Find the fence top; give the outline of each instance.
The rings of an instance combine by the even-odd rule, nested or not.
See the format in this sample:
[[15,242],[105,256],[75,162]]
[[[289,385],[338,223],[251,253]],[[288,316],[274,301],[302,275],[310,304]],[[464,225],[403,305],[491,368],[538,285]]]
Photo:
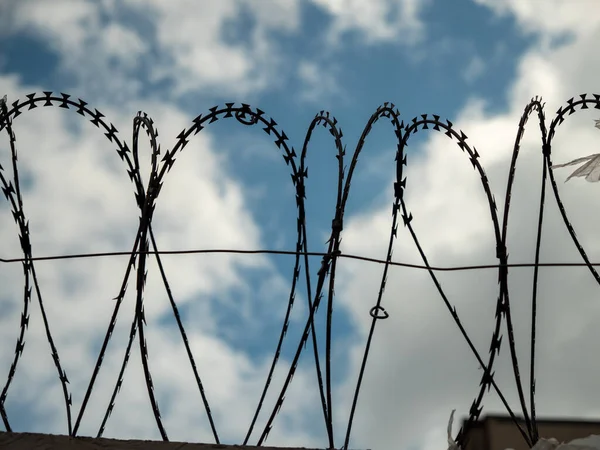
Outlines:
[[[341,245],[344,217],[353,173],[366,136],[377,121],[387,119],[397,137],[396,172],[392,203],[392,217],[389,229],[390,242],[385,259],[376,262],[385,264],[375,305],[371,309],[371,332],[366,340],[345,432],[344,448],[348,448],[355,411],[376,322],[389,317],[381,302],[386,284],[388,267],[392,265],[393,245],[399,225],[407,228],[423,259],[423,269],[427,270],[452,318],[482,369],[478,392],[469,411],[469,418],[455,440],[460,444],[470,424],[480,419],[485,394],[493,388],[528,445],[538,440],[535,404],[535,353],[537,289],[533,290],[529,389],[530,401],[528,406],[525,397],[527,380],[522,380],[518,364],[509,295],[507,234],[510,203],[520,145],[528,118],[537,116],[542,142],[540,155],[544,162],[533,280],[537,287],[544,205],[546,201],[545,187],[549,182],[565,226],[584,264],[600,286],[600,274],[588,256],[567,216],[553,173],[556,168],[583,164],[569,177],[582,177],[591,182],[600,181],[600,154],[586,156],[563,164],[553,165],[551,159],[552,142],[557,128],[574,113],[586,109],[600,109],[600,94],[583,94],[566,102],[551,121],[547,122],[541,98],[536,97],[527,105],[519,123],[510,166],[502,217],[498,212],[498,206],[477,150],[468,143],[466,134],[438,116],[425,114],[405,123],[394,104],[384,103],[373,113],[354,152],[347,155],[338,121],[323,110],[316,115],[309,128],[306,141],[318,125],[325,127],[334,138],[339,164],[337,201],[331,227],[328,252],[323,252],[315,283],[310,280],[305,209],[307,167],[305,162],[306,150],[297,153],[287,142],[289,138],[265,112],[246,104],[225,103],[197,116],[189,127],[178,134],[174,147],[161,153],[157,131],[151,118],[141,111],[133,120],[133,138],[131,148],[118,137],[117,130],[97,109],[89,107],[87,102],[63,93],[42,92],[9,103],[4,98],[0,100],[0,132],[8,135],[11,165],[0,166],[0,187],[10,206],[13,219],[18,228],[22,253],[24,297],[22,313],[16,326],[19,330],[13,359],[0,398],[0,419],[6,429],[11,430],[5,401],[23,351],[29,320],[29,306],[36,295],[42,308],[41,292],[35,273],[35,258],[18,175],[17,140],[11,122],[31,110],[40,107],[56,107],[76,113],[90,121],[112,144],[132,183],[140,219],[129,261],[115,304],[115,308],[79,411],[71,411],[72,400],[68,377],[52,339],[51,326],[45,319],[44,326],[63,393],[69,435],[76,436],[116,325],[117,314],[125,296],[129,280],[135,279],[135,313],[121,370],[98,432],[101,437],[122,384],[130,350],[137,334],[146,387],[157,427],[164,441],[168,440],[155,393],[148,358],[144,301],[147,262],[154,257],[161,268],[160,255],[152,230],[153,213],[167,173],[191,138],[214,122],[229,119],[242,126],[257,127],[266,133],[281,152],[294,185],[297,214],[297,231],[295,261],[287,310],[291,310],[301,278],[301,266],[305,269],[308,306],[301,338],[293,344],[296,351],[258,442],[264,442],[283,403],[301,354],[311,339],[315,361],[324,360],[323,369],[315,363],[320,400],[330,448],[334,448],[333,391],[331,380],[331,329],[335,280],[336,260],[342,256]],[[448,299],[435,273],[439,269],[430,265],[411,223],[413,216],[403,197],[407,183],[403,170],[407,163],[405,148],[410,137],[422,130],[441,132],[456,143],[476,172],[487,200],[495,238],[498,275],[498,291],[495,323],[487,356],[479,353],[462,324],[456,308]],[[0,432],[0,447],[5,448],[123,448],[226,448],[234,446],[82,438]],[[507,337],[504,341],[512,358],[514,376],[525,427],[520,423],[494,379],[494,364],[500,352],[505,323]],[[165,274],[161,270],[160,275],[169,298],[215,440],[219,439],[210,408],[177,306]],[[289,322],[289,313],[283,323],[268,375],[245,442],[251,434],[269,388]],[[138,137],[147,134],[151,149],[151,171],[144,185],[138,157]],[[325,351],[318,352],[315,316],[322,298],[327,310]]]
[[[54,435],[35,433],[24,433],[4,432],[0,431],[0,448],[7,450],[32,450],[36,449],[53,450],[132,450],[136,449],[153,450],[249,450],[258,448],[254,446],[194,443],[187,443],[167,441],[126,440],[103,438],[79,437],[72,437],[64,435]],[[261,450],[276,450],[284,447],[266,447],[260,446]],[[305,448],[284,448],[288,450],[318,450]]]

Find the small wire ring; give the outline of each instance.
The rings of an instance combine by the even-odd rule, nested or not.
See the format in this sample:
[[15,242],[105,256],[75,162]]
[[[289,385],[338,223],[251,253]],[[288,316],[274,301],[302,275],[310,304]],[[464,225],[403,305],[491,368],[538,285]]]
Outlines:
[[373,306],[375,307],[371,308],[369,314],[375,319],[386,319],[390,316],[389,315],[385,309],[381,306]]

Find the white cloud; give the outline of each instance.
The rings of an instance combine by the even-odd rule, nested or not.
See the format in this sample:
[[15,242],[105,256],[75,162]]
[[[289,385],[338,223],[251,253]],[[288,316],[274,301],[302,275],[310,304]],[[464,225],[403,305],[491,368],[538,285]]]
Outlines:
[[295,31],[300,25],[300,2],[296,0],[266,0],[259,2],[254,2],[251,0],[244,0],[244,4],[255,14],[262,26],[279,30]]
[[326,100],[333,97],[339,97],[342,92],[339,83],[341,82],[337,78],[339,72],[318,63],[305,60],[299,62],[298,69],[298,76],[302,82],[305,88],[300,95],[301,99],[308,102],[318,102],[321,108]]
[[57,55],[62,76],[70,81],[63,83],[62,89],[67,89],[74,79],[78,90],[96,96],[111,94],[117,94],[122,98],[130,99],[140,92],[141,82],[136,75],[140,58],[150,50],[137,32],[124,25],[109,21],[106,27],[102,20],[103,15],[110,12],[104,9],[108,4],[91,1],[58,0],[52,4],[35,0],[26,0],[17,4],[8,10],[6,15],[11,33],[27,33],[39,38],[47,45],[49,50]]
[[358,31],[366,43],[393,41],[412,44],[422,38],[424,31],[424,25],[420,17],[423,8],[427,6],[428,1],[408,0],[375,0],[367,2],[356,0],[347,1],[339,0],[312,0],[316,4],[328,12],[333,18],[333,22],[329,37],[331,43],[338,43],[343,33],[350,31]]
[[499,16],[514,16],[518,24],[527,32],[533,32],[550,37],[559,37],[564,34],[581,36],[591,33],[595,34],[600,20],[598,13],[598,2],[591,0],[577,0],[569,2],[558,0],[553,0],[541,2],[537,1],[503,0],[473,0],[478,4],[486,6]]
[[[10,8],[5,7],[8,26],[12,32],[27,32],[41,37],[59,57],[61,66],[65,73],[76,78],[76,86],[90,92],[94,88],[96,94],[111,92],[131,100],[141,92],[141,77],[145,71],[153,81],[165,80],[174,85],[170,91],[177,95],[209,91],[217,89],[226,94],[245,95],[283,81],[274,75],[281,56],[269,34],[273,32],[286,33],[294,32],[299,26],[299,2],[284,2],[277,0],[257,3],[232,0],[203,3],[200,9],[197,2],[184,0],[167,4],[159,1],[143,2],[132,0],[117,5],[113,2],[58,0],[51,5],[37,0],[26,0]],[[256,22],[239,43],[232,43],[224,41],[224,27],[239,19],[243,11],[248,12]],[[136,20],[130,20],[133,13]]]
[[[255,64],[242,46],[232,46],[222,42],[220,34],[224,21],[235,19],[239,11],[234,1],[205,3],[202,8],[197,8],[197,2],[181,2],[178,9],[161,1],[151,2],[138,2],[134,1],[129,4],[136,6],[156,28],[157,43],[163,56],[161,65],[155,69],[154,75],[159,79],[179,79],[176,87],[179,93],[192,91],[201,86],[234,86],[238,93],[260,86],[264,82],[252,75]],[[263,64],[265,55],[255,54],[255,57],[260,56]]]
[[98,30],[99,24],[99,7],[93,2],[86,1],[82,2],[71,0],[60,0],[51,5],[47,3],[34,0],[27,0],[19,3],[18,7],[14,9],[14,20],[13,25],[16,32],[28,28],[41,34],[46,38],[51,38],[50,44],[55,46],[60,51],[67,53],[73,51],[86,40],[90,33]]
[[476,56],[472,57],[467,65],[463,71],[462,75],[466,82],[471,82],[481,77],[481,75],[486,71],[486,65],[482,58]]
[[113,23],[109,23],[103,30],[101,39],[105,41],[104,46],[109,57],[115,57],[125,65],[127,65],[131,68],[135,67],[136,60],[147,50],[147,46],[141,39],[139,35],[119,24]]
[[156,31],[156,45],[161,55],[151,73],[155,81],[164,79],[174,82],[175,93],[182,94],[204,90],[218,89],[230,95],[244,95],[284,81],[275,76],[280,57],[278,49],[268,35],[274,31],[289,33],[295,31],[299,25],[299,8],[297,2],[283,2],[275,0],[267,2],[244,2],[245,10],[257,21],[242,41],[235,44],[226,42],[223,38],[224,28],[226,24],[238,19],[242,11],[240,2],[232,0],[203,3],[200,9],[196,1],[182,0],[174,8],[172,3],[166,4],[160,1],[142,2],[132,0],[127,3],[152,24]]
[[[29,33],[42,39],[59,58],[59,66],[69,84],[62,89],[89,93],[87,98],[118,97],[122,102],[149,95],[153,92],[142,88],[145,79],[167,86],[167,95],[176,97],[201,93],[216,93],[224,95],[244,96],[281,86],[296,72],[307,86],[302,95],[304,99],[316,98],[323,90],[339,95],[335,78],[339,71],[316,66],[314,61],[301,60],[299,64],[285,55],[274,37],[298,32],[301,26],[301,2],[274,0],[255,2],[244,0],[227,0],[216,2],[204,2],[199,9],[197,2],[186,0],[174,2],[128,0],[118,4],[112,1],[103,2],[58,0],[49,9],[47,4],[38,0],[25,0],[9,8],[5,6],[6,27],[12,33]],[[356,1],[345,3],[315,0],[316,4],[333,17],[333,21],[328,34],[329,44],[336,44],[345,32],[357,31],[366,43],[399,42],[413,44],[423,36],[424,26],[419,15],[427,3],[413,0],[364,2]],[[248,15],[252,26],[238,22]],[[336,47],[328,45],[323,51],[331,51]],[[314,74],[318,69],[321,73],[318,81]]]

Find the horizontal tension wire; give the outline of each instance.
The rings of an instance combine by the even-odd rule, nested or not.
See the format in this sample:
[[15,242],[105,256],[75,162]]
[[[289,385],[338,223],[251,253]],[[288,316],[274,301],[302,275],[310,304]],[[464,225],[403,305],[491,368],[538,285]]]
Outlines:
[[[514,268],[541,267],[583,267],[589,265],[585,263],[517,263],[443,267],[441,266],[431,266],[391,261],[350,254],[344,254],[340,252],[336,255],[339,257],[374,263],[383,264],[389,263],[390,265],[395,266],[426,270],[441,271],[457,271],[491,269],[496,269],[500,267]],[[327,256],[331,256],[330,254],[321,252],[301,252],[281,250],[243,250],[221,249],[197,249],[195,250],[176,250],[160,251],[134,252],[134,254],[163,255],[199,254],[216,253],[239,254],[265,254],[288,255]],[[131,256],[132,252],[106,252],[74,254],[33,257],[28,261],[48,261],[53,260],[76,259],[100,257],[113,256]],[[0,258],[0,263],[12,263],[25,262],[26,258]],[[591,266],[600,266],[600,263],[590,263]]]

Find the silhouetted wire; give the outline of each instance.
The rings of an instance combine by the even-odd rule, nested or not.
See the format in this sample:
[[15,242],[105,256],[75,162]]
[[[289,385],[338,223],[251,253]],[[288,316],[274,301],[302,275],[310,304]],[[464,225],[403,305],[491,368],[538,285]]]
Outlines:
[[[93,258],[116,256],[126,256],[143,254],[154,255],[179,255],[202,254],[257,254],[317,256],[327,256],[326,252],[298,252],[289,250],[260,249],[256,250],[244,249],[191,249],[187,250],[167,250],[142,252],[138,251],[133,252],[123,251],[80,253],[32,257],[30,261],[45,261]],[[394,261],[387,261],[382,259],[339,252],[337,257],[373,263],[423,270],[442,271],[463,271],[497,269],[501,267],[512,268],[557,267],[586,267],[591,266],[596,267],[600,266],[600,262],[581,263],[571,262],[523,263],[490,264],[455,266],[432,266]],[[25,262],[25,258],[0,258],[0,263],[16,263]]]
[[[277,145],[283,147],[285,163],[291,167],[291,175],[296,194],[296,205],[298,210],[297,233],[297,239],[296,246],[297,250],[309,248],[305,220],[305,207],[304,203],[305,193],[304,181],[308,173],[305,164],[307,146],[314,127],[319,123],[316,117],[307,130],[298,168],[297,169],[294,158],[295,154],[293,147],[290,151],[285,141],[283,132],[281,139]],[[300,253],[296,253],[292,279],[292,284],[285,315],[278,341],[264,387],[243,443],[246,446],[253,431],[271,383],[275,368],[278,362],[283,344],[287,331],[295,298],[296,286],[300,276]],[[316,332],[312,318],[310,318],[310,327],[317,380],[322,409],[330,446],[333,446],[333,434],[331,429],[328,425],[328,417],[326,401],[322,380]],[[308,255],[304,254],[305,274],[308,310],[313,310],[312,293],[312,288],[310,276],[310,264]],[[245,120],[246,116],[243,112],[237,118],[242,124],[253,125],[264,119],[256,117],[249,121]],[[291,379],[296,366],[292,365],[287,377]],[[283,399],[277,401],[276,408],[280,408]],[[268,126],[264,131],[269,132]],[[269,424],[266,427],[268,433]]]
[[[393,252],[393,244],[397,234],[397,226],[399,206],[402,196],[399,190],[395,189],[394,202],[392,212],[392,224],[389,238],[386,258],[376,302],[370,311],[372,319],[364,350],[346,429],[343,448],[348,449],[351,432],[361,387],[377,321],[388,317],[387,312],[382,308],[381,304],[386,284],[389,267]],[[399,119],[400,112],[394,109],[395,105],[385,103],[382,107],[378,108],[368,121],[362,133],[351,163],[349,174],[349,178],[356,166],[360,152],[368,135],[372,129],[372,125],[382,117],[387,117],[394,126],[396,136],[400,139],[402,135],[402,125]],[[402,146],[398,146],[396,157],[396,163],[397,179],[402,180],[402,168],[406,161],[402,156]],[[349,181],[343,194],[345,202],[349,195]]]
[[[583,94],[558,110],[547,131],[542,101],[536,96],[526,107],[520,120],[509,170],[502,225],[498,219],[497,206],[477,150],[469,145],[465,133],[454,129],[451,121],[440,121],[440,116],[423,114],[405,123],[393,103],[385,103],[373,113],[364,128],[351,159],[347,175],[344,163],[346,148],[342,143],[343,133],[336,120],[326,111],[319,112],[308,127],[298,165],[295,150],[287,144],[288,137],[262,110],[243,104],[226,103],[224,107],[211,107],[208,113],[198,115],[191,126],[180,133],[173,148],[161,154],[153,121],[145,113],[139,112],[133,121],[132,150],[120,141],[115,126],[105,121],[100,111],[90,109],[82,99],[75,101],[68,95],[43,91],[43,95],[29,94],[26,100],[13,102],[9,111],[5,98],[0,101],[0,132],[5,129],[9,135],[12,166],[12,181],[6,177],[0,164],[0,184],[18,228],[23,258],[0,258],[1,263],[21,263],[23,267],[23,307],[14,358],[9,369],[6,383],[0,395],[0,416],[7,431],[12,431],[4,403],[24,348],[32,290],[37,296],[47,338],[63,391],[69,435],[76,436],[108,347],[132,272],[136,278],[136,304],[127,345],[117,380],[97,435],[102,435],[122,384],[134,341],[137,334],[147,392],[158,429],[164,441],[168,440],[155,393],[151,372],[149,351],[145,336],[144,294],[147,257],[155,257],[202,400],[215,442],[219,443],[217,428],[161,258],[165,255],[206,254],[212,253],[293,255],[295,259],[287,308],[278,341],[261,395],[243,443],[247,443],[254,429],[268,391],[287,331],[301,270],[300,261],[304,261],[308,316],[286,377],[256,445],[263,445],[281,408],[307,341],[311,338],[317,384],[329,448],[335,448],[332,392],[332,331],[335,278],[339,258],[384,264],[376,302],[370,309],[372,319],[361,362],[342,448],[348,449],[358,399],[377,322],[389,317],[382,304],[389,268],[393,266],[427,270],[445,305],[483,371],[478,393],[471,406],[468,419],[459,431],[455,440],[460,447],[465,445],[469,429],[481,414],[484,395],[493,387],[529,447],[538,440],[535,401],[535,372],[537,295],[540,267],[587,267],[600,286],[600,276],[587,255],[567,217],[551,168],[551,143],[557,126],[574,113],[591,106],[600,110],[600,96]],[[244,126],[260,126],[281,151],[294,185],[297,214],[297,239],[295,251],[277,250],[204,249],[160,251],[153,233],[152,220],[155,206],[167,174],[192,137],[217,120],[232,118]],[[19,181],[13,120],[25,112],[37,108],[39,104],[74,111],[87,118],[113,143],[133,185],[141,218],[131,252],[81,253],[33,257],[28,224],[25,216]],[[443,267],[431,265],[418,239],[404,196],[407,180],[403,176],[403,168],[407,163],[405,148],[410,137],[422,129],[442,132],[464,152],[478,175],[488,203],[495,237],[497,264]],[[72,399],[68,387],[68,378],[61,365],[44,306],[35,268],[38,261],[125,256],[129,258],[108,328],[74,425],[70,422]],[[366,139],[375,123],[383,117],[390,120],[398,141],[390,234],[385,260],[341,253],[341,245],[344,216],[353,174]],[[534,263],[508,263],[507,231],[513,183],[521,142],[529,115],[537,111],[541,135],[543,166]],[[327,252],[310,252],[307,236],[305,210],[307,168],[305,160],[310,139],[317,125],[322,125],[334,138],[338,162],[337,197]],[[487,365],[476,349],[435,273],[472,270],[497,269],[499,286],[494,325]],[[529,410],[526,403],[518,363],[508,289],[508,268],[533,268]],[[584,263],[540,262],[541,236],[546,198],[545,191],[548,176],[564,223]],[[493,366],[502,342],[501,325],[505,322],[514,377],[526,429],[523,429],[494,379]],[[393,245],[396,239],[399,217],[407,228],[424,264],[415,264],[392,261]],[[324,378],[322,372],[314,318],[325,293],[326,299]],[[143,129],[148,134],[151,151],[151,168],[145,187],[142,179],[138,150],[139,133]],[[316,284],[312,283],[309,256],[321,257]]]
[[[493,387],[526,442],[530,442],[528,435],[521,427],[507,401],[495,382],[492,371],[495,358],[499,351],[500,341],[500,326],[503,316],[496,312],[495,319],[495,328],[492,334],[489,355],[488,364],[484,363],[463,325],[457,312],[456,307],[452,305],[434,271],[427,270],[442,300],[483,371],[479,387],[479,391],[472,403],[469,412],[469,418],[460,430],[456,439],[459,446],[463,446],[465,437],[464,433],[474,421],[478,420],[482,410],[481,403],[486,391]],[[487,198],[496,244],[496,256],[501,264],[507,264],[507,254],[502,239],[495,201],[490,188],[487,176],[479,161],[479,153],[467,143],[467,137],[462,131],[458,132],[453,129],[453,125],[450,121],[442,122],[434,115],[432,120],[426,113],[419,118],[414,118],[411,124],[405,127],[405,133],[399,140],[402,149],[406,144],[410,136],[418,131],[428,129],[431,125],[435,131],[442,132],[452,140],[456,139],[457,146],[467,155],[474,170],[479,176],[481,184]],[[395,195],[400,198],[403,220],[425,265],[429,267],[429,261],[420,243],[415,230],[412,224],[413,216],[408,210],[403,195]],[[508,305],[507,272],[506,267],[499,267],[499,292],[497,308],[504,303]],[[504,314],[507,322],[510,316]],[[407,164],[404,157],[402,163]],[[403,180],[403,188],[407,182]]]
[[[525,126],[532,112],[536,110],[541,112],[542,106],[537,96],[526,106],[520,120],[514,146],[509,170],[502,227],[501,244],[498,248],[498,253],[502,259],[507,259],[507,245],[508,223],[512,192],[517,161],[520,150],[520,143],[525,131]],[[513,368],[513,372],[527,432],[525,440],[531,447],[533,442],[532,435],[532,425],[528,413],[521,381],[517,356],[515,348],[515,344],[506,274],[503,273],[499,275],[499,281],[501,285],[501,291],[504,295],[503,310],[506,320],[510,351],[510,355]],[[543,132],[542,142],[545,142],[545,129]],[[538,269],[534,266],[534,279]]]
[[[536,339],[537,300],[539,268],[539,265],[535,265],[534,270],[532,284],[533,284],[531,310],[532,314],[531,323],[530,352],[531,352],[530,363],[530,398],[531,420],[531,442],[537,442],[539,438],[536,416],[535,401],[535,369]],[[535,254],[535,263],[539,263],[541,247],[542,232],[544,213],[546,186],[547,172],[549,167],[546,155],[543,156],[543,166],[539,206],[539,213],[536,237]]]
[[[507,262],[507,246],[508,223],[512,191],[517,161],[520,150],[520,143],[524,135],[526,123],[533,112],[537,110],[542,137],[542,149],[546,140],[546,131],[543,122],[543,106],[539,98],[535,97],[525,108],[520,120],[513,150],[507,183],[504,214],[503,218],[501,240],[497,251],[500,259]],[[508,287],[508,280],[507,273],[499,273],[500,295],[503,300],[499,300],[499,306],[506,320],[509,348],[515,382],[525,424],[527,431],[527,435],[521,430],[528,445],[532,446],[536,441],[533,431],[535,426],[530,419],[526,404],[524,392],[520,374],[513,329]],[[534,266],[534,286],[537,282],[537,276],[538,266]],[[497,328],[495,333],[499,336],[499,329]],[[500,271],[507,271],[503,267]],[[534,261],[539,263],[539,258]],[[498,341],[498,352],[500,343]]]
[[[16,139],[4,100],[3,100],[0,104],[0,129],[6,127],[9,138],[14,184],[7,183],[3,176],[1,180],[3,185],[2,189],[6,197],[12,197],[9,201],[13,209],[13,216],[20,231],[20,242],[25,258],[23,266],[26,273],[26,279],[25,286],[28,291],[25,296],[24,311],[21,317],[21,329],[28,327],[28,318],[27,312],[31,289],[28,285],[27,277],[30,272],[33,280],[47,339],[51,350],[51,354],[61,385],[66,409],[68,433],[72,434],[72,426],[70,405],[72,401],[68,388],[68,380],[66,372],[61,365],[57,349],[52,336],[37,277],[34,266],[31,260],[31,243],[29,237],[29,229],[25,217],[17,165]],[[18,358],[22,354],[25,340],[21,340],[22,332],[15,348],[16,358],[7,378],[7,382],[0,401],[0,410],[6,429],[10,432],[10,427],[4,406],[7,391],[15,371]],[[9,194],[16,194],[16,203],[13,195]]]

